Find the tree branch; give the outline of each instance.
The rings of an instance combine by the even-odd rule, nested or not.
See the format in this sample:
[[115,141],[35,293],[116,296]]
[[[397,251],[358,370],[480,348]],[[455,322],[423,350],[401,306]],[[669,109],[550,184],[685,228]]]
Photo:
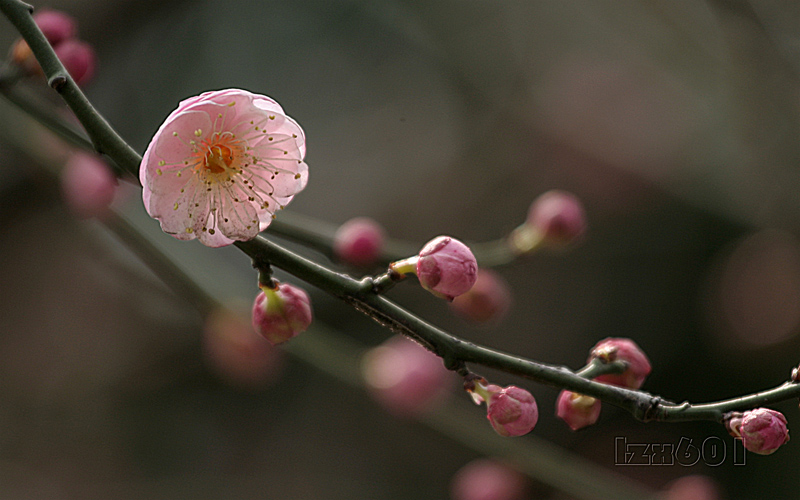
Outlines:
[[[270,241],[263,235],[258,235],[254,240],[235,244],[255,261],[274,265],[343,300],[390,329],[414,339],[441,357],[448,368],[461,371],[466,363],[479,364],[556,387],[591,396],[629,411],[636,418],[643,421],[665,421],[710,420],[721,422],[727,412],[775,403],[783,400],[800,397],[800,384],[788,382],[767,391],[713,403],[694,405],[687,403],[675,404],[650,394],[594,382],[566,368],[537,362],[464,341],[424,321],[376,292],[372,280],[356,280],[297,255]],[[65,70],[31,16],[32,7],[18,0],[0,0],[0,8],[27,41],[44,71],[49,83],[66,101],[86,130],[96,150],[109,156],[122,168],[137,176],[142,157],[132,149],[94,108]],[[584,375],[593,372],[581,370]]]
[[19,0],[0,0],[0,9],[20,33],[28,44],[43,70],[49,85],[59,93],[85,128],[97,152],[108,155],[122,168],[137,177],[141,158],[114,130],[108,123],[95,109],[71,77],[34,21],[31,15],[33,7]]

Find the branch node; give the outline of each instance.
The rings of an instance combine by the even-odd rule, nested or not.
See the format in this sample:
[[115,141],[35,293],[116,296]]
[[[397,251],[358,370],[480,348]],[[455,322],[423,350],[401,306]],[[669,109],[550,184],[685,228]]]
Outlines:
[[57,74],[50,78],[48,82],[49,86],[58,92],[60,92],[62,88],[66,85],[67,81],[67,77],[62,74]]
[[661,397],[655,396],[650,398],[647,405],[644,409],[641,419],[644,422],[648,422],[656,420],[659,418],[659,414],[661,409],[661,405],[663,401]]
[[445,366],[448,370],[457,372],[459,375],[466,376],[469,372],[466,367],[464,362],[451,354],[448,353],[443,356],[443,361]]

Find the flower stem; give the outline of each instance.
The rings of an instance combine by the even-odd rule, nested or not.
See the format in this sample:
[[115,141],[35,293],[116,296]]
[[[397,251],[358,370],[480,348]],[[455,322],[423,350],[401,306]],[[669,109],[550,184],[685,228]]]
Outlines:
[[625,371],[627,364],[623,361],[606,362],[599,358],[593,358],[588,364],[576,372],[577,375],[587,379],[593,379],[599,376],[607,374],[619,374]]

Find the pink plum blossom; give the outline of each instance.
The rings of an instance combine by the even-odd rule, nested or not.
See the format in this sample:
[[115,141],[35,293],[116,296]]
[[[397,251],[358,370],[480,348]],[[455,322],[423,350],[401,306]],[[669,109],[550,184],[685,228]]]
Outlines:
[[450,384],[451,374],[444,366],[441,359],[421,346],[401,336],[395,336],[367,352],[362,359],[362,372],[366,383],[375,399],[394,414],[404,416],[422,412],[432,407],[441,397]]
[[746,449],[757,454],[766,455],[772,454],[781,446],[789,441],[789,436],[786,417],[781,413],[767,408],[758,408],[739,414],[735,414],[728,420],[727,425],[729,431],[732,435],[741,439],[743,444]]
[[140,170],[144,205],[150,216],[159,220],[165,232],[181,240],[199,239],[206,246],[217,247],[251,239],[268,226],[275,212],[283,208],[305,187],[308,179],[308,169],[303,160],[306,151],[304,133],[296,122],[284,114],[280,105],[268,97],[237,89],[208,92],[182,101],[156,132],[144,155]]
[[478,268],[475,284],[465,293],[454,298],[450,305],[455,312],[468,319],[477,323],[485,323],[502,319],[508,311],[511,303],[511,293],[506,282],[499,274],[488,268]]
[[563,390],[559,395],[556,405],[556,415],[560,418],[573,430],[577,430],[595,423],[599,417],[601,409],[601,402],[595,398]]
[[72,213],[80,218],[101,217],[107,213],[109,207],[115,196],[117,185],[116,178],[109,168],[98,156],[80,152],[76,152],[69,157],[60,174],[61,188],[65,202]]
[[535,229],[541,236],[545,243],[557,245],[563,245],[577,241],[582,237],[586,229],[585,215],[581,202],[573,194],[559,190],[551,190],[541,195],[531,204],[526,222]]
[[96,60],[94,51],[91,45],[83,41],[72,39],[68,39],[57,45],[54,49],[56,54],[74,81],[79,85],[84,85],[88,83],[94,75]]
[[450,491],[452,500],[523,500],[527,495],[529,488],[529,483],[526,477],[514,469],[498,461],[489,459],[478,459],[469,463],[456,472],[451,481]]
[[599,376],[594,380],[608,384],[633,389],[639,389],[651,371],[651,366],[647,357],[635,342],[626,338],[607,338],[597,344],[591,351],[588,361],[598,358],[607,362],[624,361],[628,365],[624,372],[617,374],[608,374]]
[[312,321],[312,312],[309,297],[305,291],[290,284],[281,283],[274,289],[265,286],[255,299],[252,311],[253,328],[272,344],[276,345],[284,342],[294,337],[308,328]]
[[348,264],[360,267],[367,267],[376,263],[382,253],[385,236],[385,232],[380,224],[368,217],[357,217],[347,221],[338,228],[334,236],[333,249],[335,256],[340,260]]

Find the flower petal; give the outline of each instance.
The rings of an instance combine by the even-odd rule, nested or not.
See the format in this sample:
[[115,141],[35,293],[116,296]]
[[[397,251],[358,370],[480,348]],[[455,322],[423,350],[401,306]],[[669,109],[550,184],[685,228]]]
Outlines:
[[[188,110],[178,114],[175,118],[164,127],[156,141],[154,155],[150,158],[146,167],[149,172],[153,172],[158,168],[164,169],[166,167],[183,168],[184,162],[190,160],[197,149],[196,142],[200,139],[195,132],[199,131],[199,137],[211,130],[212,124],[208,113],[204,111]],[[163,161],[163,165],[158,164]]]
[[217,225],[224,235],[234,240],[248,240],[253,238],[259,233],[259,222],[254,204],[248,201],[235,200],[233,196],[227,191],[220,189],[221,193],[217,201],[218,206],[217,215]]

